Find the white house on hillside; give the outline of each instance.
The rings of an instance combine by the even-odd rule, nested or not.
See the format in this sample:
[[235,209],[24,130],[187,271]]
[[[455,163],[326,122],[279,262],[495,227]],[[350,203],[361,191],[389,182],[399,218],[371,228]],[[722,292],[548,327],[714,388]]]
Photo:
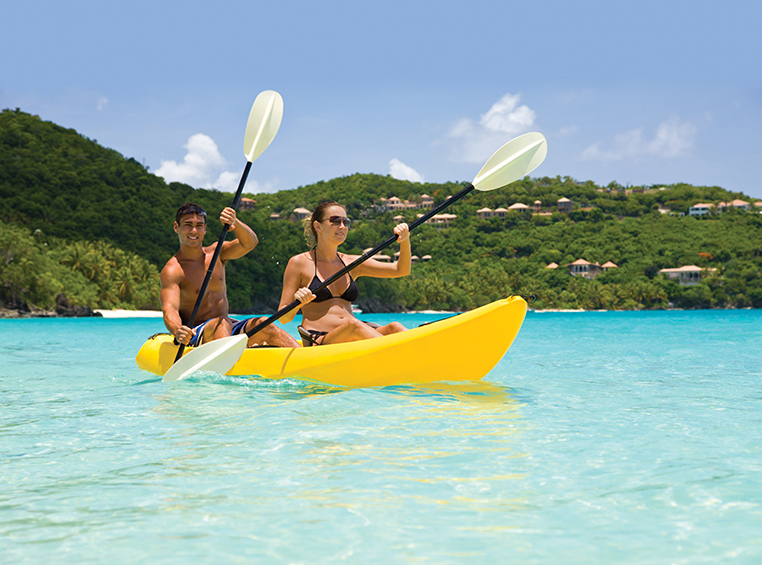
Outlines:
[[714,204],[708,203],[698,203],[694,205],[689,209],[689,216],[702,216],[708,214],[714,206]]
[[699,283],[703,277],[716,271],[716,268],[702,268],[695,265],[690,265],[677,268],[661,269],[659,272],[666,275],[672,279],[678,278],[680,285],[695,285]]

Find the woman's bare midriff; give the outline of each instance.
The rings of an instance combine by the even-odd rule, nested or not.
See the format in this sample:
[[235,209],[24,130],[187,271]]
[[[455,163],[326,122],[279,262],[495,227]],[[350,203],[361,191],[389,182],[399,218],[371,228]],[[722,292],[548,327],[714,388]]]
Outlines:
[[334,298],[323,302],[315,303],[311,303],[302,306],[302,311],[303,317],[302,326],[307,329],[322,331],[329,331],[339,326],[348,319],[354,317],[351,310],[351,304],[346,301],[339,298]]

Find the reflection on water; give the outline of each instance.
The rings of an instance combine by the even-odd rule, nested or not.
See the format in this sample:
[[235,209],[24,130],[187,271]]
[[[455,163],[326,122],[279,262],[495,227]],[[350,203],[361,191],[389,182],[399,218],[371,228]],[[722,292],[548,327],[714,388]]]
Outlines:
[[[282,476],[286,465],[289,479],[301,485],[292,496],[312,500],[321,489],[320,498],[328,497],[331,504],[346,504],[340,493],[364,482],[375,498],[386,489],[374,481],[394,480],[401,495],[406,489],[433,490],[429,495],[417,491],[418,501],[430,495],[432,504],[449,495],[469,504],[493,496],[505,481],[513,481],[523,475],[513,462],[526,454],[516,450],[515,437],[523,428],[519,402],[508,387],[486,382],[446,382],[359,389],[349,389],[290,380],[277,381],[215,375],[198,375],[181,384],[166,387],[156,398],[155,414],[174,423],[164,464],[183,474],[193,475],[224,471],[225,465],[242,466],[258,476]],[[206,469],[211,454],[236,453],[243,461],[214,461],[215,469]],[[318,486],[325,479],[342,486],[334,497]]]
[[504,404],[508,405],[516,403],[509,388],[484,381],[461,381],[459,382],[447,382],[399,385],[384,387],[380,390],[386,393],[403,395],[444,402],[465,402],[473,404]]
[[[490,404],[515,403],[513,391],[507,387],[483,381],[459,381],[457,382],[439,382],[416,384],[395,385],[383,387],[368,387],[363,390],[373,390],[388,394],[395,394],[444,402],[464,402]],[[276,398],[298,400],[313,396],[340,393],[358,389],[296,379],[265,379],[255,376],[231,376],[208,372],[200,372],[184,379],[185,386],[191,383],[207,385],[222,385],[255,392],[269,394]],[[133,384],[148,384],[161,381],[161,378],[151,378]],[[171,386],[184,386],[179,383]]]

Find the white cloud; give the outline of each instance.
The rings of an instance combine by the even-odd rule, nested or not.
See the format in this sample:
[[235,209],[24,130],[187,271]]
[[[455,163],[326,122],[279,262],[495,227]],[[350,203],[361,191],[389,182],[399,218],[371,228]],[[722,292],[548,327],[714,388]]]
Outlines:
[[101,111],[105,109],[105,108],[109,102],[109,100],[104,96],[103,96],[98,99],[97,106],[97,111]]
[[409,166],[395,158],[389,162],[390,170],[389,175],[398,180],[403,180],[420,183],[424,182],[424,177],[419,173]]
[[[237,173],[226,171],[221,174],[218,178],[211,186],[221,191],[235,193],[240,182],[242,171]],[[276,184],[278,180],[261,183],[252,179],[250,174],[244,188],[244,194],[272,193],[281,190]]]
[[199,133],[191,136],[185,146],[187,150],[183,162],[179,163],[175,161],[161,161],[161,165],[155,174],[162,177],[168,182],[182,182],[197,188],[202,187],[216,188],[225,191],[236,191],[240,179],[236,173],[226,171],[227,163],[220,153],[216,144],[209,136]]
[[535,123],[536,113],[526,105],[520,105],[521,95],[508,93],[503,96],[485,113],[481,115],[478,123],[470,118],[461,118],[450,130],[448,137],[454,141],[453,154],[453,160],[472,163],[482,163],[501,145],[520,134],[530,131]]
[[681,121],[677,117],[672,117],[658,125],[653,137],[649,139],[645,137],[643,128],[635,129],[615,136],[612,147],[608,149],[603,148],[597,143],[590,146],[583,151],[582,156],[583,160],[617,161],[627,159],[636,160],[643,157],[653,157],[674,158],[687,156],[693,148],[698,128],[693,123]]
[[681,122],[678,118],[674,117],[659,125],[655,138],[650,145],[651,152],[654,154],[660,154],[666,157],[681,157],[689,154],[693,147],[698,128],[693,124],[689,122]]
[[504,133],[514,136],[527,132],[534,122],[536,116],[535,112],[525,105],[519,106],[520,94],[512,95],[507,93],[484,114],[480,117],[480,125],[489,131]]
[[226,192],[236,192],[240,181],[240,174],[228,171],[225,171],[219,175],[218,179],[213,183],[213,187]]

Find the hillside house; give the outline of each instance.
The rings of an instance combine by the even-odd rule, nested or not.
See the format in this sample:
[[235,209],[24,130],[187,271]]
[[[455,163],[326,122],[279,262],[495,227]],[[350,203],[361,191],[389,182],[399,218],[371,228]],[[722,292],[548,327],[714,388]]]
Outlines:
[[[448,227],[457,217],[457,215],[451,214],[436,214],[429,219],[426,223],[431,224],[438,228]],[[417,217],[421,217],[423,215],[418,213]]]
[[[379,253],[375,255],[374,254],[373,258],[378,261],[383,262],[391,262],[392,258],[388,255],[386,255],[382,253]],[[373,250],[375,248],[367,248],[363,250],[363,254],[367,253]]]
[[727,209],[732,208],[744,211],[749,211],[749,203],[739,199],[736,199],[731,202],[720,202],[717,206],[718,211],[724,211]]
[[479,210],[477,210],[477,218],[481,220],[484,219],[488,219],[492,217],[493,215],[493,211],[489,208],[486,207]]
[[[411,258],[411,263],[415,263],[419,261],[421,259],[416,255],[412,255]],[[400,253],[399,251],[394,253],[394,259],[395,261],[399,261]],[[426,256],[429,258],[430,260],[430,256]]]
[[308,218],[311,217],[311,211],[301,207],[299,208],[295,208],[293,211],[295,217],[297,221],[300,221]]
[[386,207],[387,199],[382,197],[378,200],[373,202],[373,206],[376,212],[382,212],[386,211]]
[[405,204],[399,197],[393,196],[386,201],[386,210],[394,211],[401,210],[405,210]]
[[589,279],[595,278],[601,271],[601,266],[596,263],[591,263],[583,259],[579,259],[566,266],[569,268],[569,273],[573,276],[582,276]]
[[573,202],[567,198],[563,197],[558,199],[557,203],[558,211],[564,213],[568,213],[572,211],[573,206]]
[[689,209],[689,216],[703,216],[709,214],[712,208],[714,208],[714,204],[708,203],[698,203],[694,205]]
[[238,210],[243,211],[251,210],[256,208],[256,201],[252,199],[246,197],[242,197],[239,202]]
[[695,285],[699,283],[703,277],[707,276],[716,271],[716,268],[702,268],[695,265],[690,265],[677,268],[660,269],[659,273],[667,275],[671,279],[678,279],[680,285],[687,286]]
[[426,195],[426,200],[426,206],[424,206],[423,196],[421,204],[407,200],[402,201],[399,197],[393,196],[388,199],[382,198],[373,204],[377,212],[394,211],[403,211],[409,209],[413,209],[426,207],[433,208],[433,198]]

